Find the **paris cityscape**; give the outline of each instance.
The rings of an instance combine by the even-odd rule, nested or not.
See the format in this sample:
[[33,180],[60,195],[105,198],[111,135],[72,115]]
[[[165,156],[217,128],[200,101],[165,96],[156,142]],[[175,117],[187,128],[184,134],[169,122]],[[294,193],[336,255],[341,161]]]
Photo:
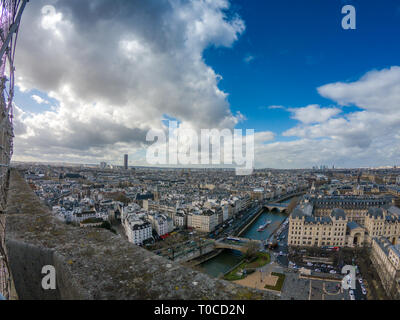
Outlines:
[[[265,169],[255,170],[252,175],[237,176],[233,169],[171,169],[128,167],[126,155],[121,161],[122,166],[111,166],[104,163],[94,166],[56,166],[33,164],[17,164],[15,167],[36,195],[58,221],[81,228],[105,228],[110,232],[161,257],[201,271],[209,275],[261,290],[267,288],[284,299],[324,300],[383,299],[399,299],[395,271],[399,264],[400,210],[400,168],[368,169],[333,169],[326,166],[305,170],[279,170]],[[340,269],[348,264],[357,266],[357,284],[354,290],[337,290],[343,276]],[[277,281],[273,284],[274,274]]]
[[[400,60],[400,44],[396,40],[400,31],[400,4],[394,0],[374,1],[340,0],[328,2],[309,0],[300,3],[294,0],[251,2],[240,0],[131,0],[0,0],[1,145],[0,184],[0,300],[138,300],[159,301],[150,307],[152,316],[248,315],[254,311],[244,301],[327,301],[400,300]],[[192,305],[164,303],[164,301],[205,301]]]

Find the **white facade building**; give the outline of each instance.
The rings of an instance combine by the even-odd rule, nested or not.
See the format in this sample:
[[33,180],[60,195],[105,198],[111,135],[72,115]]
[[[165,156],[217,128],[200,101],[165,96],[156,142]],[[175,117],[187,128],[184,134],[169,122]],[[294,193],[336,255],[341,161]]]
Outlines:
[[128,238],[129,242],[133,243],[137,245],[142,245],[144,241],[152,237],[152,228],[150,223],[143,220],[139,218],[134,214],[130,213],[125,218],[123,221],[123,225],[126,234]]
[[151,224],[154,229],[160,237],[170,232],[170,221],[166,215],[152,212],[150,213],[149,213],[147,217]]

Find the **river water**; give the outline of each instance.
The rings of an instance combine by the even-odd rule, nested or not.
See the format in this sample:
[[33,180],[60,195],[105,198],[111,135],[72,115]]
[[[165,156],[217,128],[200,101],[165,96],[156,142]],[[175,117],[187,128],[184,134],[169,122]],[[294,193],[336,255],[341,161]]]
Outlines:
[[[264,240],[268,239],[273,232],[277,229],[282,222],[287,216],[285,214],[277,213],[273,213],[265,211],[258,217],[255,221],[240,237],[258,240]],[[241,252],[233,250],[224,250],[221,254],[201,264],[200,267],[204,272],[214,277],[218,277],[226,272],[241,261],[243,257]],[[271,224],[263,231],[259,232],[257,230],[260,225],[265,224],[267,220],[271,220]]]

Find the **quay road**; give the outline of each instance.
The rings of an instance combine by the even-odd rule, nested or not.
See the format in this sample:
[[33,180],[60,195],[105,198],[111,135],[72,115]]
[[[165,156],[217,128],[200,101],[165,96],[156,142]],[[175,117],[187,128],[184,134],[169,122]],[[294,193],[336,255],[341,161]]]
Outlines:
[[[244,227],[249,223],[260,210],[262,210],[262,205],[258,204],[253,204],[247,211],[240,213],[233,220],[232,218],[223,224],[219,226],[217,226],[216,231],[210,233],[209,236],[211,238],[221,238],[237,234]],[[225,224],[225,228],[223,227]]]

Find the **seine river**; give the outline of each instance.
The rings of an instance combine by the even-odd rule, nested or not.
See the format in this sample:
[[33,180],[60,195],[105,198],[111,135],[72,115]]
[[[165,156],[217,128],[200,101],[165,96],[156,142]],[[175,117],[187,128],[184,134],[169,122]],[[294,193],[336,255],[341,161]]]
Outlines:
[[[259,240],[264,240],[269,238],[270,236],[277,228],[287,216],[284,214],[267,212],[263,212],[255,221],[240,237]],[[214,277],[218,277],[222,275],[235,265],[240,262],[242,258],[242,254],[238,251],[230,250],[224,250],[221,254],[207,261],[200,265],[201,269],[206,273]],[[258,232],[257,230],[260,225],[264,224],[269,220],[273,221],[264,231]]]

